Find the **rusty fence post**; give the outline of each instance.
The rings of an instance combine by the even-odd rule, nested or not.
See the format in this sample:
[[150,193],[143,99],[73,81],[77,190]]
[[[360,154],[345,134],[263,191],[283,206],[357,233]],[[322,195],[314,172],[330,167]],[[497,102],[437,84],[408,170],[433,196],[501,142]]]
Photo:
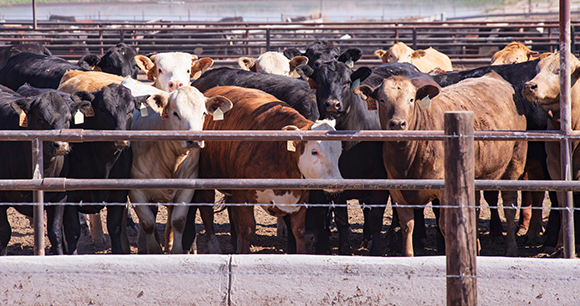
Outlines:
[[[44,191],[40,190],[35,190],[33,193],[33,200],[34,204],[33,209],[34,237],[34,255],[45,256],[44,231]],[[32,179],[43,179],[44,175],[43,170],[43,142],[38,138],[34,138],[32,142],[32,168],[33,172]]]
[[445,112],[444,132],[448,136],[456,136],[447,138],[444,142],[445,154],[444,168],[445,172],[444,205],[458,206],[458,208],[444,208],[446,251],[447,297],[447,306],[468,305],[472,306],[477,304],[476,256],[477,252],[475,208],[474,161],[473,112]]

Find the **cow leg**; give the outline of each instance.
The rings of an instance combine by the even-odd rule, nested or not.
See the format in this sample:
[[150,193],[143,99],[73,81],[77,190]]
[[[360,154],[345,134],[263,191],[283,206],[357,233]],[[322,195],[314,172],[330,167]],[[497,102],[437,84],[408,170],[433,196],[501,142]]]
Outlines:
[[173,244],[171,248],[171,254],[185,254],[182,244],[183,234],[185,228],[185,224],[187,219],[188,210],[188,206],[182,205],[180,206],[173,206],[172,212],[171,219],[168,219],[168,223],[172,223],[173,233]]
[[167,206],[167,218],[166,225],[164,233],[164,240],[165,244],[164,248],[164,252],[168,254],[171,250],[173,246],[173,234],[172,221],[171,223],[174,206]]
[[[349,236],[350,228],[349,230],[348,215],[348,210],[346,206],[341,205],[334,208],[334,215],[338,233],[339,235],[339,255],[351,255],[352,253],[350,241]],[[340,201],[339,205],[340,204],[346,204],[346,201]]]
[[12,233],[10,224],[7,217],[7,212],[8,206],[0,206],[0,256],[3,256],[7,255],[7,246],[11,238],[11,233]]
[[208,242],[208,252],[211,254],[221,254],[223,253],[216,235],[215,236],[214,219],[214,212],[213,207],[207,206],[203,206],[199,208],[206,235],[206,238]]
[[[370,191],[371,199],[371,203],[374,205],[380,204],[380,207],[374,207],[370,208],[368,215],[368,229],[372,238],[372,242],[370,250],[370,256],[382,256],[381,241],[381,232],[383,225],[383,218],[386,207],[389,197],[389,191]],[[366,227],[367,220],[365,220],[365,225]],[[384,204],[385,206],[381,206]]]
[[[307,208],[305,225],[306,231],[305,237],[311,236],[312,234],[315,246],[315,254],[324,255],[330,255],[331,251],[329,243],[330,237],[330,226],[329,221],[330,207],[314,206],[311,207]],[[323,191],[317,190],[312,190],[309,195],[308,203],[313,204],[329,203]]]
[[399,217],[401,230],[403,236],[402,247],[402,255],[411,257],[414,256],[413,243],[413,235],[412,235],[414,227],[414,208],[409,208],[397,207],[397,212]]
[[238,234],[238,223],[237,212],[232,206],[228,206],[227,208],[229,221],[230,223],[230,243],[233,248],[234,252],[238,252],[238,247],[240,244]]
[[196,233],[195,222],[198,206],[192,205],[188,207],[188,212],[187,219],[185,225],[182,241],[182,243],[184,250],[188,250],[189,253],[193,254],[197,254],[197,246],[193,244],[195,243]]
[[[526,225],[526,220],[528,225],[526,235],[525,233],[526,240],[528,244],[537,245],[539,244],[541,239],[540,237],[543,231],[542,221],[543,221],[543,209],[532,209],[528,208],[524,209],[522,208],[520,212],[520,222],[517,228],[521,228]],[[523,208],[524,199],[529,201],[531,207],[536,208],[543,208],[543,201],[545,196],[545,192],[522,192],[522,206]],[[530,194],[524,197],[525,193]]]
[[122,238],[123,224],[125,219],[124,214],[125,206],[115,205],[109,205],[107,208],[107,227],[111,241],[111,252],[114,254],[125,254],[123,246]]
[[517,191],[502,191],[503,207],[504,213],[506,220],[506,230],[505,255],[513,257],[517,255],[516,231],[515,220],[516,211],[513,207],[517,207]]
[[[129,240],[128,239],[128,235],[127,230],[129,226],[130,228],[131,226],[132,230],[135,225],[130,214],[130,212],[127,205],[123,206],[123,221],[121,225],[121,246],[123,254],[129,254],[131,253]],[[129,224],[129,220],[134,224],[131,225]]]
[[427,234],[426,236],[426,229],[424,213],[424,208],[415,208],[414,211],[415,228],[414,226],[413,234],[414,248],[418,248],[423,249],[425,246]]
[[295,238],[295,244],[296,248],[295,252],[298,254],[306,254],[306,248],[304,236],[305,232],[305,219],[306,209],[303,205],[299,211],[290,215],[290,223],[293,235]]
[[[440,200],[436,198],[431,201],[432,207],[436,220],[436,239],[437,249],[439,254],[444,254],[445,252],[445,241],[441,230],[439,221],[441,213],[440,204]],[[475,210],[478,211],[480,210]]]
[[88,214],[89,222],[89,228],[93,243],[97,245],[98,246],[104,246],[106,243],[106,239],[103,230],[101,218],[100,213],[95,213],[97,214]]
[[286,237],[288,233],[288,229],[282,217],[278,217],[277,220],[277,231],[276,236],[280,238]]
[[[145,235],[146,241],[146,250],[142,245],[138,245],[138,253],[158,254],[162,254],[163,251],[159,243],[156,239],[156,220],[155,215],[152,209],[153,207],[142,205],[135,205],[134,208],[136,212],[139,219],[140,229],[140,235]],[[148,199],[135,196],[136,197],[131,197],[133,203],[146,203]]]
[[[287,242],[287,254],[296,254],[297,252],[297,248],[295,235],[294,235],[293,231],[289,231],[288,233]],[[281,218],[284,222],[286,227],[288,228],[292,228],[292,223],[291,218],[289,214],[288,214],[283,217],[278,217]]]
[[[74,205],[68,205],[64,207],[64,214],[63,221],[65,232],[66,239],[68,247],[66,252],[71,255],[73,254],[77,254],[77,246],[81,231],[80,226],[80,222],[78,212],[78,207]],[[60,232],[60,225],[58,225],[59,230]]]
[[[503,228],[501,220],[497,209],[499,192],[497,191],[483,191],[483,195],[486,201],[490,207],[490,237],[499,237],[503,236]],[[479,194],[476,194],[476,198],[480,196]]]
[[[559,210],[551,209],[549,215],[544,236],[545,237],[544,244],[544,251],[548,253],[552,253],[558,242],[558,237],[561,225],[561,219]],[[547,192],[551,202],[551,207],[559,207],[559,204],[556,191]]]
[[[236,252],[240,254],[250,254],[250,242],[254,235],[255,231],[255,225],[254,206],[252,205],[250,206],[238,206],[232,207],[233,215],[236,220],[236,230],[238,238],[237,248]],[[238,202],[234,200],[234,202]]]

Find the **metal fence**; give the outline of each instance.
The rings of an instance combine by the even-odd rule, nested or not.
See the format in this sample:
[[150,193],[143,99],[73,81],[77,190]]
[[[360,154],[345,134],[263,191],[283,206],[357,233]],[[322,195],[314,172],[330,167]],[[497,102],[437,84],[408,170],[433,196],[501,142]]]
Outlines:
[[[208,22],[39,22],[36,28],[31,22],[0,22],[0,43],[37,42],[45,44],[55,55],[69,59],[77,59],[88,53],[101,54],[108,48],[122,41],[138,49],[141,54],[168,51],[183,51],[218,60],[234,59],[240,56],[257,56],[266,51],[280,51],[293,47],[304,49],[313,42],[320,39],[333,41],[344,49],[355,47],[363,49],[363,60],[374,60],[380,62],[373,54],[374,50],[387,48],[396,42],[403,42],[416,49],[434,48],[448,55],[455,64],[475,64],[488,63],[493,53],[513,41],[519,41],[539,52],[551,52],[559,49],[559,30],[557,21],[512,21],[508,22],[486,21],[383,22],[305,23]],[[579,21],[571,23],[571,51],[576,54],[578,37],[576,33],[580,25]]]

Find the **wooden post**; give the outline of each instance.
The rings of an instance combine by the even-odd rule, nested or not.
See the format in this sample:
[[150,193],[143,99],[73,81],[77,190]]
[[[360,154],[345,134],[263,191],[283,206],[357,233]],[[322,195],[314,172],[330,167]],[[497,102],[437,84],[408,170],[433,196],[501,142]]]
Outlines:
[[[44,191],[40,190],[35,190],[33,193],[33,200],[34,204],[33,209],[34,237],[34,255],[45,256],[44,231]],[[35,179],[43,179],[44,175],[43,170],[44,170],[43,161],[43,142],[38,138],[34,138],[32,142],[32,171],[33,169],[32,178]]]
[[477,252],[475,208],[474,163],[473,112],[446,112],[444,116],[444,130],[446,135],[457,136],[444,140],[445,156],[444,168],[445,172],[444,205],[466,207],[464,208],[444,208],[445,219],[446,261],[447,285],[447,306],[468,305],[472,306],[477,304],[476,256]]

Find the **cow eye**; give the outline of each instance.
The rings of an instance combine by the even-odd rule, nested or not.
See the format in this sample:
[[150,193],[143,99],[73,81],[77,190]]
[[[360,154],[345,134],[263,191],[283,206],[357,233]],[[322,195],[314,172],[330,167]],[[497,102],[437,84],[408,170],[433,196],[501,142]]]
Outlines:
[[311,153],[313,156],[318,156],[319,153],[318,152],[316,149],[313,149]]
[[381,104],[385,104],[385,103],[384,99],[380,99],[379,101]]
[[176,118],[177,116],[177,119],[180,119],[180,117],[176,111],[174,111],[173,114]]
[[410,103],[413,103],[415,99],[414,98],[410,98]]
[[159,67],[158,72],[159,75],[160,73],[161,75],[162,71]]
[[190,72],[189,68],[187,71],[188,75]]

